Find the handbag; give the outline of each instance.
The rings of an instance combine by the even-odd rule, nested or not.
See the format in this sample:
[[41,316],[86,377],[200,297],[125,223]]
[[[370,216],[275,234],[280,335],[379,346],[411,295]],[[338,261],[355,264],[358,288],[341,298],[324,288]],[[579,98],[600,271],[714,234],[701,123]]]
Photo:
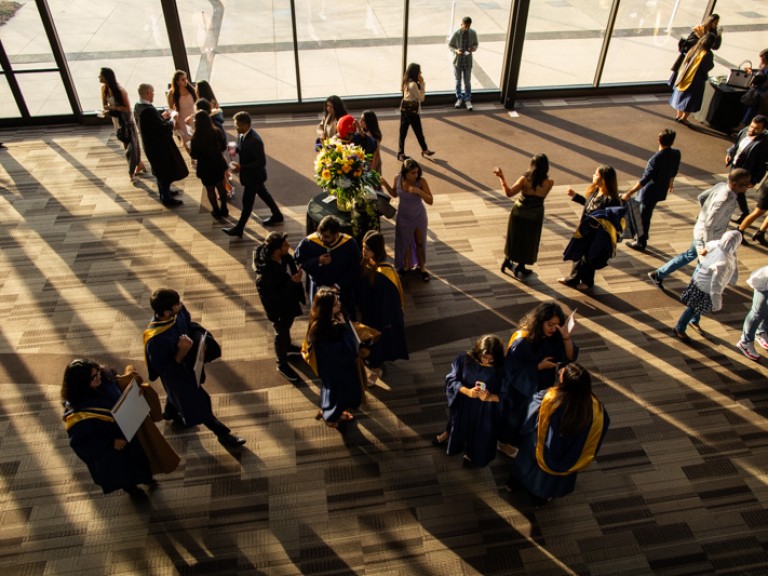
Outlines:
[[759,102],[760,96],[757,86],[751,86],[740,98],[740,103],[748,107],[752,107],[756,106]]
[[415,101],[410,101],[403,99],[400,105],[400,112],[408,114],[418,114],[419,107],[419,103]]
[[726,86],[741,88],[748,88],[751,81],[752,74],[743,69],[744,64],[748,64],[751,69],[753,64],[748,60],[746,60],[741,63],[737,69],[731,69],[728,77],[726,81]]
[[125,123],[121,117],[120,122],[118,127],[116,131],[116,136],[119,141],[126,144],[130,143],[131,139],[130,131]]

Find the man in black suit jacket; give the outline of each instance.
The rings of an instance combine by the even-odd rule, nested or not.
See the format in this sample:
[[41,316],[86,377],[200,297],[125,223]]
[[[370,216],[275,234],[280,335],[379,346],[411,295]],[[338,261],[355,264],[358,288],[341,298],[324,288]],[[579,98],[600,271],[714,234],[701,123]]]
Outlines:
[[[726,151],[725,165],[734,168],[745,168],[750,174],[750,187],[754,187],[762,180],[766,173],[766,163],[768,159],[768,137],[765,132],[767,120],[765,116],[759,115],[754,117],[750,125],[740,131],[735,143]],[[749,211],[745,194],[739,198],[739,207],[742,213],[737,220],[740,224],[744,223]],[[745,229],[760,214],[756,214],[744,228]]]
[[265,186],[267,177],[266,168],[266,158],[263,141],[260,137],[251,127],[251,119],[249,114],[245,112],[237,112],[233,118],[239,137],[238,151],[239,157],[239,162],[233,162],[232,172],[240,174],[240,182],[244,186],[241,217],[235,226],[222,229],[227,235],[242,237],[244,229],[253,209],[256,194],[260,197],[271,211],[271,216],[262,221],[263,226],[269,226],[283,222],[284,218],[278,206]]
[[189,174],[186,164],[177,147],[173,137],[173,123],[167,110],[161,114],[152,104],[154,96],[154,88],[149,84],[141,83],[138,90],[140,100],[134,105],[134,115],[139,128],[145,153],[150,163],[152,174],[156,177],[161,201],[167,207],[179,206],[183,201],[172,198],[171,183],[184,178]]

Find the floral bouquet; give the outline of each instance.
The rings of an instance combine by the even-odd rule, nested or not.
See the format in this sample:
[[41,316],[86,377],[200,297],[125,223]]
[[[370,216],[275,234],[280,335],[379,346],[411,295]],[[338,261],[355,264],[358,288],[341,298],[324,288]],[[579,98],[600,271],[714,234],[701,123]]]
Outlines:
[[365,153],[361,146],[345,143],[334,137],[323,142],[320,146],[315,162],[315,179],[318,185],[330,194],[336,197],[339,209],[349,211],[356,200],[365,198],[365,187],[378,188],[380,185],[380,174],[367,168],[373,155]]

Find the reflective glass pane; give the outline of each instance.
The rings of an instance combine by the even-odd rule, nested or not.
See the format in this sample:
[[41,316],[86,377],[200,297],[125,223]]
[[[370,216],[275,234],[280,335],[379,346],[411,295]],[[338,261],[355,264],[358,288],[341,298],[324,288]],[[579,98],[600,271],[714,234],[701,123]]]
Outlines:
[[392,1],[369,3],[326,0],[295,0],[297,31],[300,52],[299,61],[303,99],[324,98],[332,94],[341,96],[387,94],[398,93],[402,71],[403,1]]
[[72,109],[66,94],[62,80],[59,72],[51,72],[47,73],[34,73],[20,74],[16,76],[27,107],[31,116],[66,115],[72,115]]
[[13,97],[5,75],[0,75],[0,118],[16,118],[20,116],[20,112]]
[[463,16],[472,18],[471,28],[476,31],[478,38],[478,51],[473,55],[472,78],[472,91],[499,90],[500,80],[512,0],[499,0],[479,3],[472,1],[411,0],[410,7],[408,62],[418,62],[421,66],[429,92],[444,92],[453,93],[456,89],[453,63],[454,55],[447,47],[452,34],[460,27]]
[[156,89],[156,104],[164,102],[163,93],[175,70],[169,47],[169,41],[159,0],[144,0],[140,3],[117,0],[101,0],[94,2],[87,0],[48,0],[50,8],[83,111],[87,113],[101,108],[100,84],[98,80],[98,74],[101,67],[113,68],[119,83],[125,88],[132,103],[136,102],[138,85],[143,82],[151,83]]
[[36,4],[32,2],[25,2],[5,22],[0,28],[0,38],[11,62],[12,67],[16,70],[44,68],[51,68],[56,66],[48,39],[45,33]]
[[657,0],[653,1],[623,0],[620,5],[601,80],[601,85],[616,83],[635,83],[667,81],[671,74],[670,68],[678,55],[678,41],[681,36],[688,36],[692,27],[699,24],[706,8],[707,0]]
[[543,87],[577,86],[592,85],[607,24],[611,0],[531,0],[525,38],[518,86],[522,88]]
[[184,38],[190,60],[191,76],[194,81],[205,80],[210,83],[220,104],[225,105],[248,102],[297,101],[297,92],[290,11],[290,0],[275,0],[271,2],[255,2],[251,0],[228,0],[224,2],[212,2],[208,0],[178,0],[178,8]]

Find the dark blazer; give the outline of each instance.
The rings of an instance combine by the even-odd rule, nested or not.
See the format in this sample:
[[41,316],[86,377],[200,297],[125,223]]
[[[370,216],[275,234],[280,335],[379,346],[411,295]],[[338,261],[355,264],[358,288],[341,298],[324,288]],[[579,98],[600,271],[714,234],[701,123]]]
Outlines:
[[171,182],[183,179],[190,174],[187,166],[173,138],[173,124],[171,120],[165,120],[153,105],[139,102],[134,105],[134,113],[141,135],[145,153],[151,165],[152,174],[156,177],[158,181]]
[[766,163],[768,160],[768,139],[765,132],[759,135],[749,144],[745,148],[735,163],[733,161],[737,151],[739,143],[747,136],[748,126],[740,131],[735,143],[727,150],[727,155],[731,157],[731,168],[744,168],[751,174],[750,182],[754,185],[761,181],[766,173]]
[[654,203],[662,201],[666,199],[670,182],[676,175],[679,169],[681,154],[679,150],[669,147],[658,151],[649,159],[643,175],[640,180],[641,186],[638,195],[638,201],[648,203]]
[[238,149],[240,164],[240,181],[243,186],[263,184],[267,180],[266,165],[266,158],[264,144],[259,135],[251,128],[247,133],[241,136]]

